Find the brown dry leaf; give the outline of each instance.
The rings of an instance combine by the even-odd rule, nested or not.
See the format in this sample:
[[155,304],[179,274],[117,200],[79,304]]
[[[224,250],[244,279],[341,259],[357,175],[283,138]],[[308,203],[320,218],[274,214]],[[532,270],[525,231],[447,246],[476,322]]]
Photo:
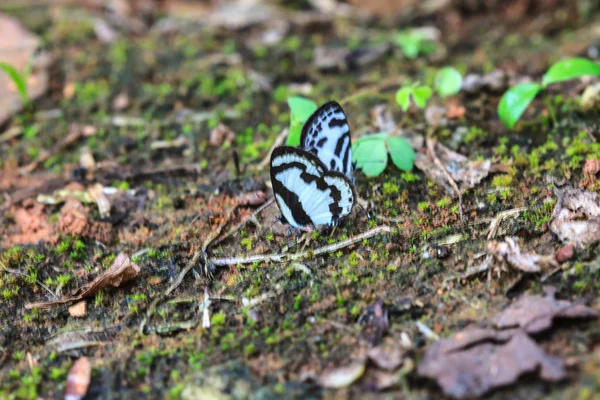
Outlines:
[[258,206],[264,204],[266,200],[266,195],[263,191],[260,190],[256,191],[247,193],[243,193],[235,197],[235,201],[238,205],[247,206]]
[[[48,74],[46,69],[49,64],[47,54],[35,55],[41,40],[35,35],[26,30],[17,19],[0,13],[0,60],[12,66],[21,73],[31,62],[31,72],[27,80],[28,96],[31,101],[38,98],[46,91],[48,83]],[[23,108],[23,102],[14,84],[7,74],[0,70],[0,125]]]
[[551,327],[554,318],[595,318],[600,315],[598,312],[582,304],[574,304],[565,300],[555,300],[556,289],[551,287],[545,287],[546,296],[530,295],[525,295],[521,297],[507,308],[495,316],[494,323],[498,328],[518,327],[528,333],[533,334],[543,331]]
[[84,317],[86,314],[86,301],[81,301],[68,308],[69,314],[73,317]]
[[561,241],[568,244],[572,244],[576,247],[582,249],[600,241],[600,198],[598,194],[592,191],[585,191],[580,189],[567,187],[563,190],[556,189],[558,199],[549,226],[550,230],[558,236]]
[[68,373],[65,392],[65,399],[72,400],[81,400],[87,393],[90,384],[92,368],[90,361],[87,357],[81,357],[74,363]]
[[366,368],[366,364],[364,360],[354,362],[347,366],[337,368],[328,370],[321,373],[318,378],[318,382],[322,387],[336,389],[349,386],[361,377],[364,373]]
[[385,342],[376,347],[371,348],[366,355],[372,363],[379,368],[388,371],[396,371],[403,363],[407,352],[396,342],[389,338]]
[[217,147],[222,145],[224,141],[232,142],[235,138],[235,133],[228,127],[221,123],[211,130],[209,140],[209,145]]
[[54,242],[57,238],[55,231],[49,222],[47,216],[44,212],[44,205],[40,204],[30,204],[30,202],[22,207],[13,207],[11,211],[16,224],[19,228],[21,232],[4,238],[3,243],[4,246],[10,246],[28,243],[36,243],[40,241]]
[[558,358],[548,355],[531,339],[524,333],[516,332],[512,338],[510,332],[499,332],[489,329],[472,328],[461,332],[453,337],[436,342],[430,346],[418,368],[419,375],[436,380],[446,395],[456,398],[471,397],[479,396],[493,389],[513,383],[522,375],[529,373],[538,373],[541,378],[548,381],[557,381],[563,379],[566,375],[563,361]]
[[90,237],[103,243],[107,243],[111,242],[114,234],[113,228],[111,224],[106,222],[100,222],[92,220],[88,210],[80,201],[69,197],[62,208],[59,223],[59,229],[61,233],[79,236]]
[[522,253],[518,243],[514,238],[507,237],[504,242],[493,241],[488,243],[488,253],[494,257],[496,261],[503,263],[505,262],[511,266],[525,272],[532,273],[539,272],[543,269],[549,266],[558,267],[558,263],[553,255],[548,255],[546,256],[533,253]]
[[[462,193],[467,189],[473,188],[477,184],[489,174],[491,166],[491,160],[471,161],[464,156],[451,150],[439,143],[436,143],[435,148],[436,154],[440,161],[457,184]],[[449,195],[455,196],[454,190],[447,180],[443,173],[426,154],[417,153],[415,162],[415,166],[424,172],[431,179],[437,184],[443,187]]]
[[80,300],[94,294],[104,288],[111,287],[118,287],[123,283],[132,279],[138,275],[140,271],[140,267],[136,264],[132,262],[127,254],[121,253],[116,258],[110,268],[93,281],[84,285],[77,289],[77,294],[60,300],[47,302],[31,303],[25,305],[25,308],[30,309],[35,307],[40,308],[47,308],[71,302]]
[[465,107],[459,104],[452,103],[448,105],[446,116],[451,119],[458,119],[464,117],[466,113],[466,111]]

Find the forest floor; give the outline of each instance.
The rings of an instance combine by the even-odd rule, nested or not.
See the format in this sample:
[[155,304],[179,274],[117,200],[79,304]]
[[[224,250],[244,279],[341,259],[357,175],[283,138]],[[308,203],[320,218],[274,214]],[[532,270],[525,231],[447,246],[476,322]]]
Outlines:
[[[551,64],[566,57],[600,58],[600,18],[597,6],[585,1],[512,1],[503,8],[455,1],[441,9],[413,7],[408,11],[355,8],[343,2],[328,14],[298,0],[281,9],[259,1],[217,8],[208,2],[164,2],[170,9],[102,10],[89,1],[83,5],[7,2],[0,11],[17,19],[41,43],[29,84],[33,101],[16,114],[0,115],[0,330],[0,398],[63,398],[69,376],[87,376],[84,362],[71,371],[74,361],[86,356],[92,371],[86,398],[259,399],[284,398],[512,398],[599,399],[600,387],[600,279],[599,219],[600,105],[582,107],[581,94],[599,81],[590,77],[550,86],[532,104],[514,130],[506,128],[496,114],[500,96],[515,82],[538,81]],[[289,96],[304,96],[318,104],[337,99],[348,115],[353,139],[379,131],[407,138],[418,156],[413,171],[400,171],[392,163],[376,178],[354,172],[360,205],[334,229],[298,235],[276,220],[281,213],[273,202],[268,163],[271,147],[283,143],[290,121]],[[437,70],[449,65],[472,78],[455,97],[432,96],[425,108],[402,111],[394,97],[399,87],[414,81],[431,86]],[[427,41],[418,57],[410,59],[396,41],[400,31],[422,27]],[[448,176],[453,177],[463,195],[457,197]],[[560,213],[577,214],[565,222]]]

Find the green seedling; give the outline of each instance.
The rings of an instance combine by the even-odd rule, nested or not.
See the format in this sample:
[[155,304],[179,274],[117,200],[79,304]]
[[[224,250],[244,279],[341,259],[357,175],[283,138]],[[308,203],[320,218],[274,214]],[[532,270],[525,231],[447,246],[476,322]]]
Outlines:
[[366,135],[356,140],[352,145],[353,159],[357,169],[361,169],[366,176],[376,176],[380,174],[385,170],[388,160],[388,151],[394,165],[404,171],[408,171],[412,170],[415,157],[415,153],[411,146],[405,139],[395,136],[391,136],[387,133],[376,133],[378,134]]
[[517,85],[509,89],[502,97],[498,106],[498,113],[501,120],[508,128],[513,129],[515,125],[521,117],[529,105],[541,90],[551,84],[591,75],[600,75],[600,65],[590,60],[583,58],[569,58],[558,62],[553,65],[542,78],[542,83],[525,83]]
[[441,97],[445,97],[457,94],[460,90],[462,85],[462,76],[459,71],[452,67],[444,67],[437,72],[434,83],[434,88]]
[[427,55],[433,53],[435,50],[435,45],[425,37],[422,33],[412,30],[408,30],[397,33],[393,41],[399,46],[406,57],[410,59],[415,59],[421,54]]
[[398,104],[399,104],[403,111],[407,111],[410,105],[410,98],[412,98],[417,107],[421,109],[425,107],[428,100],[432,96],[432,91],[430,87],[426,86],[421,86],[419,82],[414,82],[414,83],[405,85],[398,90],[396,94],[396,100]]
[[302,97],[289,97],[287,101],[290,108],[290,127],[287,140],[287,146],[298,146],[300,143],[301,132],[304,124],[308,119],[317,109],[317,104],[310,100]]
[[27,82],[31,69],[31,65],[29,63],[20,74],[15,67],[5,62],[0,62],[0,69],[4,71],[14,83],[22,100],[23,104],[27,105],[29,101]]

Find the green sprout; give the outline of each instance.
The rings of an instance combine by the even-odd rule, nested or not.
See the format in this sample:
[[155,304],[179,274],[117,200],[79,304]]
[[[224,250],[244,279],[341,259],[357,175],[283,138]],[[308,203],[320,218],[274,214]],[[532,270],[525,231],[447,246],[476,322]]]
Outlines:
[[397,33],[394,39],[395,43],[399,46],[406,57],[410,59],[415,59],[420,53],[425,55],[433,53],[435,50],[435,45],[430,41],[420,32],[412,30],[408,30]]
[[28,64],[20,74],[15,67],[5,62],[0,61],[0,69],[4,71],[9,77],[13,82],[17,88],[19,94],[24,105],[27,105],[29,102],[29,98],[27,84],[27,80],[31,71],[31,64]]
[[388,151],[393,163],[401,170],[406,171],[412,170],[415,157],[415,152],[406,140],[397,136],[391,136],[387,133],[376,133],[378,134],[367,135],[358,139],[352,144],[353,160],[357,169],[361,169],[366,176],[376,176],[380,174],[385,170],[388,160]]
[[428,100],[432,96],[432,91],[430,87],[426,86],[421,86],[419,82],[414,82],[414,83],[405,85],[398,90],[396,94],[396,100],[398,104],[399,104],[403,111],[407,111],[410,105],[410,100],[411,96],[418,108],[424,108]]
[[441,97],[445,97],[456,94],[460,91],[462,84],[462,77],[459,71],[452,67],[444,67],[437,72],[434,83],[434,87]]
[[542,83],[525,83],[514,86],[504,93],[498,105],[498,113],[501,120],[508,128],[513,129],[515,125],[521,117],[529,105],[541,90],[551,84],[591,75],[600,75],[600,65],[590,60],[583,58],[569,58],[558,62],[551,66],[542,79]]

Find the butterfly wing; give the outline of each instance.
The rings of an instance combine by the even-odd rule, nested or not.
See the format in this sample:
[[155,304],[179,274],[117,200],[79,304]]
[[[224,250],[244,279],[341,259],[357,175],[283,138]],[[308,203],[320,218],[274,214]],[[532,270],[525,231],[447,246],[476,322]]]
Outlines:
[[323,105],[312,114],[303,127],[300,141],[302,148],[316,155],[322,161],[326,168],[334,171],[338,171],[350,177],[352,173],[352,155],[350,131],[346,116],[341,106],[336,101],[331,101]]
[[301,149],[285,146],[274,149],[271,159],[270,169],[272,185],[276,201],[285,220],[291,225],[298,228],[310,225],[331,225],[337,223],[339,219],[349,214],[356,201],[356,197],[353,184],[344,174],[336,171],[329,171],[315,155]]

